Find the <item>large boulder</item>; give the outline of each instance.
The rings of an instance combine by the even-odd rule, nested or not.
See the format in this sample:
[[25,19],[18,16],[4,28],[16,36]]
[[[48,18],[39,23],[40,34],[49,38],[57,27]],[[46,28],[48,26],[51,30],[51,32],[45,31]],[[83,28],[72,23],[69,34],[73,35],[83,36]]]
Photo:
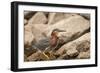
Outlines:
[[47,26],[49,25],[42,24],[38,24],[30,25],[32,24],[29,24],[25,25],[25,42],[26,40],[25,45],[27,41],[30,45],[32,42],[37,42],[41,39],[45,38],[46,36],[44,33],[45,28],[49,27]]
[[64,19],[64,14],[62,13],[49,13],[48,20],[48,24],[52,25],[53,24],[59,21],[60,20]]
[[34,24],[36,25],[31,25],[33,34],[34,34],[35,40],[37,42],[42,39],[45,38],[46,35],[44,33],[45,28],[49,27],[47,26],[49,25],[41,24]]
[[60,34],[58,36],[65,39],[63,40],[66,42],[73,38],[75,38],[82,34],[83,33],[90,28],[90,22],[81,16],[79,15],[74,15],[76,16],[72,16],[66,19],[64,19],[60,21],[59,21],[53,25],[52,25],[45,29],[45,33],[48,37],[52,34],[50,33],[55,29],[59,29],[67,31],[65,32],[58,33]]
[[[84,35],[80,37],[75,40],[68,43],[67,43],[61,47],[61,48],[56,51],[57,54],[61,55],[65,52],[69,53],[68,52],[68,50],[73,49],[79,51],[77,52],[81,52],[84,51],[82,52],[89,50],[90,48],[90,43],[87,42],[90,42],[90,33],[87,33],[85,34]],[[80,49],[81,44],[82,46]],[[84,42],[85,42],[85,43],[84,44]],[[83,47],[83,45],[84,45],[84,46]],[[75,52],[76,52],[76,51],[75,50]]]
[[28,22],[28,24],[45,24],[47,21],[47,19],[44,13],[42,12],[38,12],[36,13],[32,16]]
[[78,45],[76,49],[80,52],[85,52],[90,49],[90,41],[86,40],[87,41],[81,41]]
[[78,56],[76,57],[79,59],[89,59],[90,57],[90,50],[86,51],[88,52],[80,52]]
[[90,14],[80,14],[80,15],[89,20],[90,20]]
[[49,60],[49,57],[45,54],[43,52],[37,51],[38,52],[34,53],[27,58],[27,61],[38,61],[45,60]]
[[28,20],[37,12],[29,11],[24,11],[24,18]]
[[28,22],[28,20],[26,19],[24,19],[24,24],[25,26]]
[[59,13],[51,12],[53,13],[49,13],[48,18],[48,24],[50,25],[54,24],[59,21],[65,19],[66,19],[72,16],[76,15],[78,14],[68,13],[63,13],[57,12]]
[[73,49],[70,49],[65,53],[71,58],[78,56],[79,52],[75,49],[71,48]]
[[27,25],[26,25],[24,29],[25,29],[24,36],[25,34],[24,43],[25,47],[27,47],[31,46],[32,41],[34,41],[34,37],[35,38],[32,32],[32,30],[31,26]]

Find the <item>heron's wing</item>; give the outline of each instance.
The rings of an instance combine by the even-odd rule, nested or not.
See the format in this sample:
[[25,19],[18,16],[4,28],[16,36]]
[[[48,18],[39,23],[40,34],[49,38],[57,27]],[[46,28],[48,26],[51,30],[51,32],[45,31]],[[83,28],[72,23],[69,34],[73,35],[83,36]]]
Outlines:
[[41,40],[40,39],[37,43],[36,42],[34,46],[41,50],[45,50],[47,46],[48,47],[50,45],[49,40],[51,39],[46,38]]

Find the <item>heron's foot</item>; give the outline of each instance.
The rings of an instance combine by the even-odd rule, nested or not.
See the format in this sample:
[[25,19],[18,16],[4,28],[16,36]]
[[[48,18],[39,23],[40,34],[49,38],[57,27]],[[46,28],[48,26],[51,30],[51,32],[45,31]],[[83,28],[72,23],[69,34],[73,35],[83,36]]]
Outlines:
[[49,60],[48,54],[47,56],[43,51],[43,55]]

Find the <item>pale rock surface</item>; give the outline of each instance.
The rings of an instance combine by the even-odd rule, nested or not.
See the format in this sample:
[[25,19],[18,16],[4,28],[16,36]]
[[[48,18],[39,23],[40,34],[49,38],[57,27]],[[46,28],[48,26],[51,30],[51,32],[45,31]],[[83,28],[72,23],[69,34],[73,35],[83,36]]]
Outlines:
[[76,57],[79,59],[86,59],[90,58],[90,51],[86,51],[88,52],[80,52],[78,56]]
[[61,20],[69,18],[69,17],[77,15],[78,14],[68,13],[63,13],[57,12],[59,13],[51,12],[53,13],[49,13],[48,18],[48,24],[51,25],[52,25]]
[[76,49],[69,49],[66,53],[68,56],[73,57],[77,56],[79,53]]
[[66,19],[72,16],[76,15],[77,14],[69,13],[59,13],[51,12],[53,13],[49,13],[48,18],[48,24],[50,25],[54,24],[59,21],[65,19]]
[[[90,42],[90,33],[87,33],[77,39],[68,43],[67,43],[64,45],[59,49],[58,49],[56,53],[61,55],[62,54],[64,53],[62,52],[67,52],[68,50],[73,49],[77,50],[77,49],[80,44],[80,43],[84,42]],[[89,46],[91,45],[87,43],[84,43],[84,44],[83,48],[82,46],[83,50],[86,50],[86,48],[84,48],[85,46],[85,44],[87,48],[90,48]],[[88,44],[88,47],[87,45]]]
[[41,39],[45,38],[46,36],[44,33],[45,28],[49,27],[47,26],[49,25],[41,24],[34,24],[36,25],[31,25],[32,27],[32,31],[34,35],[36,43],[37,42]]
[[29,11],[24,11],[24,18],[28,20],[37,12]]
[[24,24],[25,26],[28,22],[28,20],[26,19],[24,19]]
[[[53,29],[57,29],[64,30],[67,32],[62,32],[57,35],[60,37],[64,37],[64,39],[66,42],[70,40],[68,39],[71,39],[75,37],[79,37],[77,36],[79,35],[85,31],[90,28],[90,22],[82,17],[83,16],[77,15],[73,16],[72,16],[67,19],[64,19],[58,22],[53,25],[52,25],[45,29],[45,33],[47,36],[51,36],[50,35]],[[60,36],[60,34],[61,34],[61,35]]]
[[32,30],[31,26],[27,25],[26,25],[24,29],[25,29],[24,35],[25,35],[24,39],[24,43],[26,47],[30,46],[32,42],[33,40],[34,42],[34,38],[35,38],[32,32]]
[[85,52],[90,49],[90,41],[86,40],[87,41],[81,41],[78,45],[76,49],[80,52]]
[[56,23],[56,22],[61,20],[64,19],[64,14],[62,13],[49,13],[48,22],[48,24],[52,25],[52,24]]
[[89,20],[90,18],[90,14],[80,14],[80,15]]
[[42,12],[38,12],[32,16],[28,22],[28,24],[34,24],[32,25],[37,24],[45,24],[47,21],[47,19],[44,13]]

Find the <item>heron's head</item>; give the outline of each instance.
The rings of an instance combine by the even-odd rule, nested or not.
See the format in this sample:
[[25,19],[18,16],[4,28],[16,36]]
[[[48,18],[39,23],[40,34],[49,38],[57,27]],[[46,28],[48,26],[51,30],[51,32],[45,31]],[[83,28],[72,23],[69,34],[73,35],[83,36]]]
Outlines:
[[57,36],[59,32],[67,32],[64,30],[58,29],[54,29],[51,34],[51,36],[56,35]]

